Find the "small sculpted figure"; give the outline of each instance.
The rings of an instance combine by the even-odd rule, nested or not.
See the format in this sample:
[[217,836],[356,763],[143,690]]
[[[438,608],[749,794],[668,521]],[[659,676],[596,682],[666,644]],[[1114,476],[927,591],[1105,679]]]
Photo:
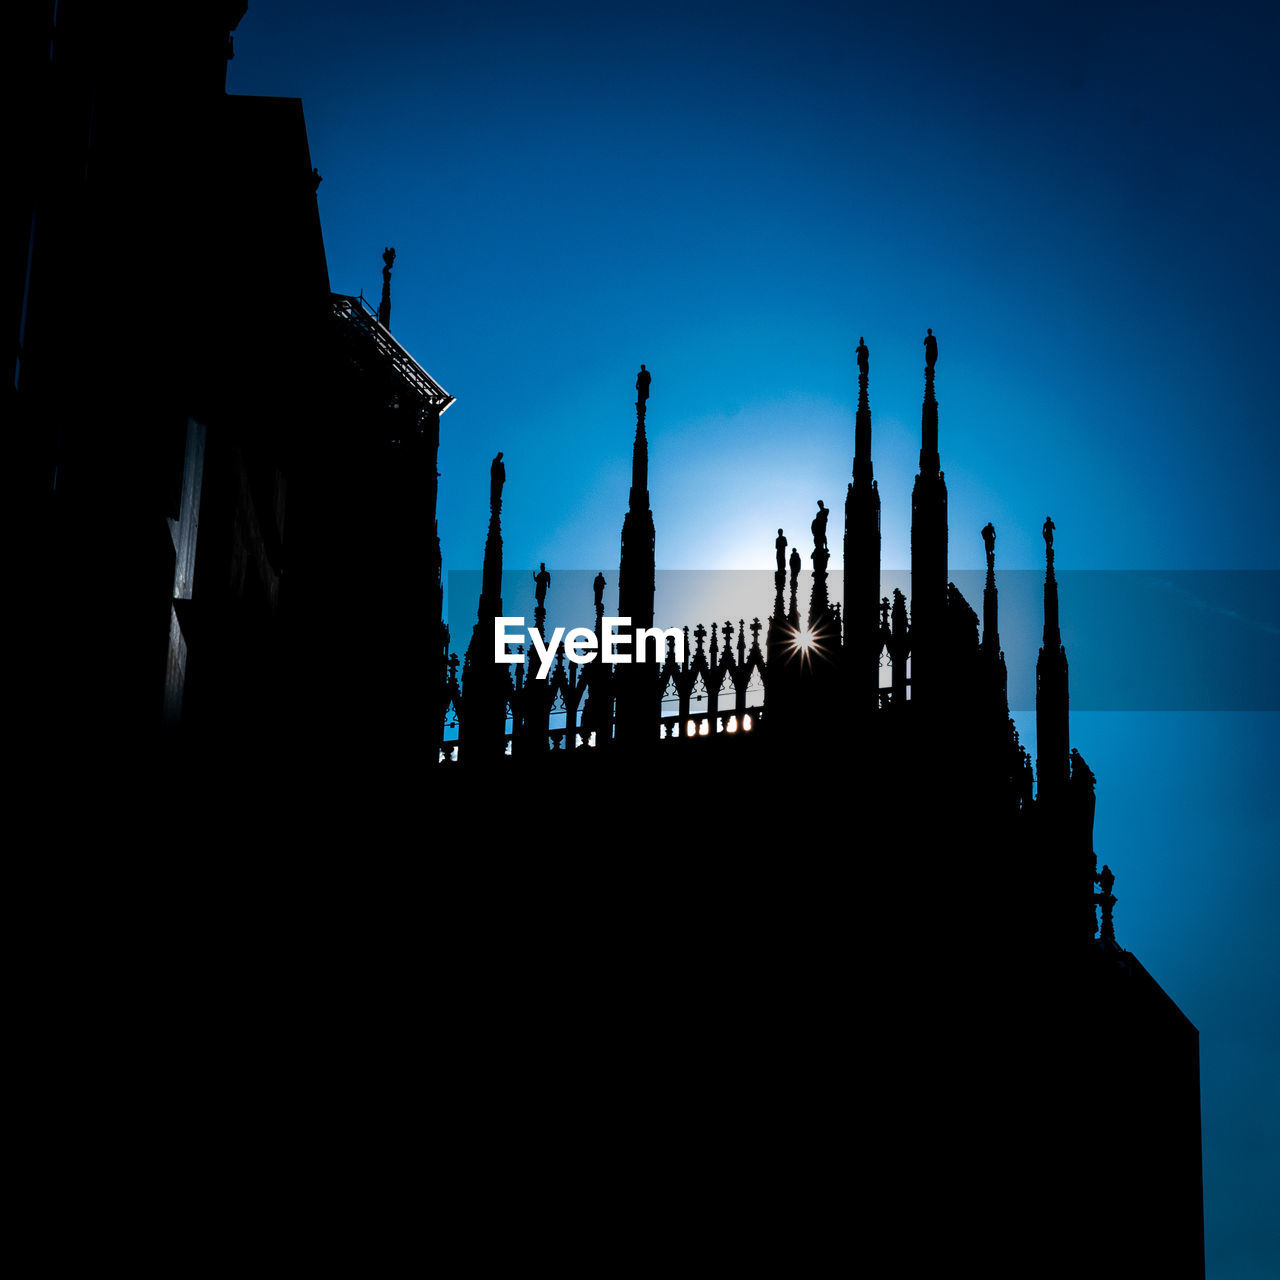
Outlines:
[[536,602],[539,608],[545,606],[546,593],[551,581],[551,576],[546,567],[545,562],[541,562],[540,571],[534,574]]
[[1042,531],[1043,536],[1048,550],[1052,552],[1053,546],[1053,534],[1056,527],[1050,516],[1046,516]]
[[801,570],[802,562],[798,549],[793,548],[791,554],[789,563],[790,567],[790,573],[793,593]]
[[928,369],[933,369],[936,363],[938,351],[936,338],[933,334],[931,328],[929,328],[924,343],[926,358],[926,365]]
[[860,336],[859,343],[857,350],[857,363],[861,374],[866,375],[869,373],[869,351],[865,344],[863,337]]
[[603,608],[603,594],[607,584],[602,572],[598,572],[593,582],[595,607],[598,614],[602,612]]
[[501,506],[502,492],[506,476],[505,467],[502,461],[503,454],[500,450],[491,463],[491,486],[490,493],[491,509],[496,510]]
[[646,402],[649,397],[649,389],[651,381],[651,374],[647,371],[646,366],[642,363],[636,382],[637,398],[640,403]]
[[986,554],[989,562],[993,559],[994,555],[995,539],[995,532],[993,524],[989,522],[982,530],[981,535],[985,544]]
[[384,266],[382,270],[382,291],[381,298],[377,313],[377,320],[386,328],[390,328],[391,308],[391,274],[397,251],[392,247],[386,247],[383,253]]
[[786,549],[788,545],[788,541],[780,527],[778,530],[778,536],[775,542],[776,556],[777,572],[781,573],[785,573],[786,565]]
[[818,511],[811,525],[814,541],[815,550],[827,550],[827,524],[830,512],[825,507],[822,500],[818,500]]

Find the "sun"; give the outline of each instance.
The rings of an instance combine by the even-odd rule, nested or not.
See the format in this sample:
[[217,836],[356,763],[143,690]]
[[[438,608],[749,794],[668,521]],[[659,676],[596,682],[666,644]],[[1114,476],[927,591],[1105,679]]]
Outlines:
[[803,665],[811,664],[814,658],[825,653],[820,635],[806,625],[802,625],[790,633],[785,642],[786,646],[785,651],[789,659],[798,657]]

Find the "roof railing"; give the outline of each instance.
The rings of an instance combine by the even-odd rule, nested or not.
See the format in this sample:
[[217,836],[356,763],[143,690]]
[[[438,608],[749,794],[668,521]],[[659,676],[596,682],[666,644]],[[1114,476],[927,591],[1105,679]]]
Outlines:
[[397,375],[422,401],[442,413],[456,400],[419,365],[379,321],[376,312],[363,295],[353,296],[334,293],[331,297],[332,314],[365,336],[372,344],[379,358],[389,363]]

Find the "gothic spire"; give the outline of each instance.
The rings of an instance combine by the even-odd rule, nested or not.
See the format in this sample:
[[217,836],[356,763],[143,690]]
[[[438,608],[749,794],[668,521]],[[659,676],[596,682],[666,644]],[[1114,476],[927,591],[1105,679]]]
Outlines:
[[998,613],[998,596],[995,578],[995,544],[996,536],[994,526],[989,522],[981,531],[986,551],[987,569],[983,600],[983,632],[980,650],[993,696],[1001,710],[1001,720],[1008,721],[1007,670],[1000,644]]
[[793,630],[799,627],[798,599],[798,584],[802,563],[798,548],[793,547],[789,560],[790,591],[789,596],[788,622]]
[[463,678],[464,713],[460,730],[460,759],[465,762],[494,761],[503,755],[505,748],[506,693],[508,678],[506,667],[494,661],[494,620],[502,615],[502,566],[503,554],[500,517],[503,487],[506,475],[500,451],[492,461],[490,471],[490,516],[484,552],[481,589],[476,622],[465,658]]
[[1062,646],[1059,621],[1059,605],[1057,585],[1054,568],[1054,558],[1053,537],[1055,526],[1051,518],[1047,516],[1042,531],[1046,545],[1046,577],[1044,587],[1044,619],[1043,644],[1047,648],[1056,650]]
[[491,463],[490,476],[490,516],[483,563],[481,603],[481,614],[485,613],[486,603],[492,606],[492,617],[501,616],[501,592],[502,556],[501,521],[502,492],[506,476],[503,454],[500,450]]
[[869,350],[866,346],[864,338],[860,337],[857,349],[857,360],[859,371],[859,396],[855,427],[855,453],[853,467],[853,477],[855,484],[862,482],[869,484],[873,483],[873,473],[871,453],[871,416],[869,404]]
[[926,356],[925,381],[925,392],[922,410],[922,440],[920,456],[920,474],[937,475],[940,468],[938,445],[938,407],[934,390],[934,369],[937,357],[937,341],[930,328],[924,341]]
[[990,522],[981,530],[986,552],[987,570],[984,592],[982,649],[985,655],[991,658],[997,657],[1000,650],[998,623],[998,597],[994,573],[996,536],[994,527]]
[[647,484],[648,460],[648,449],[645,419],[651,376],[643,363],[637,376],[636,427],[633,448],[633,471],[630,498],[630,507],[632,511],[649,506],[649,496]]
[[1042,530],[1046,546],[1046,574],[1044,588],[1044,619],[1043,642],[1037,662],[1037,776],[1040,797],[1045,798],[1057,794],[1068,780],[1070,769],[1068,664],[1060,633],[1058,590],[1054,569],[1054,522],[1047,516]]
[[911,540],[912,572],[912,701],[935,703],[944,693],[945,638],[948,591],[948,551],[947,492],[938,452],[938,407],[934,392],[934,368],[937,357],[937,340],[930,329],[924,341],[926,359],[920,466],[913,488]]
[[811,556],[813,567],[808,621],[810,628],[822,627],[825,614],[830,610],[827,582],[827,566],[829,558],[829,549],[827,537],[827,527],[830,511],[819,498],[818,511],[811,525],[814,542],[814,550]]
[[[619,616],[631,619],[629,631],[653,627],[655,584],[655,530],[647,482],[648,454],[645,418],[652,376],[643,363],[636,379],[636,426],[633,450],[633,469],[629,503],[622,530],[619,575]],[[660,705],[657,697],[650,697],[652,666],[633,652],[631,663],[621,667],[618,676],[616,731],[620,743],[639,744],[655,740],[659,734]]]
[[874,479],[871,452],[871,414],[869,404],[869,351],[862,336],[856,351],[859,374],[859,396],[855,424],[855,446],[852,477],[846,496],[844,549],[844,656],[854,705],[873,711],[879,704],[879,645],[878,610],[880,597],[881,515],[878,489]]

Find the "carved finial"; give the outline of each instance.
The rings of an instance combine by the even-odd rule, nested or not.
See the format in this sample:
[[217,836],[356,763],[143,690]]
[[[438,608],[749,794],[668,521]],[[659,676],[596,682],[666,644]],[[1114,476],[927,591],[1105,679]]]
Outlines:
[[638,408],[646,402],[649,397],[651,374],[642,362],[636,381],[637,401]]
[[888,597],[884,597],[880,603],[881,625],[886,629],[889,625],[889,617],[891,605]]
[[895,635],[905,635],[907,628],[907,614],[906,599],[901,590],[895,588],[893,595],[893,624]]
[[383,252],[384,266],[382,270],[383,283],[381,299],[378,311],[378,320],[384,327],[389,329],[390,324],[391,306],[390,283],[392,269],[396,255],[395,249],[391,247],[386,247]]
[[926,368],[932,372],[936,364],[938,349],[937,340],[930,327],[927,331],[927,335],[923,342],[925,348],[926,364]]
[[994,569],[994,552],[996,536],[993,524],[989,522],[981,531],[985,547],[988,567],[989,571]]
[[863,378],[867,377],[869,373],[869,350],[865,344],[864,338],[860,336],[857,351],[857,362],[860,373]]
[[1047,564],[1052,565],[1054,557],[1053,539],[1054,531],[1056,527],[1051,517],[1047,516],[1042,529],[1042,533],[1046,546]]
[[891,666],[891,705],[899,709],[905,705],[907,695],[906,664],[910,641],[910,634],[905,596],[900,589],[895,588],[892,595],[891,632],[889,647]]

